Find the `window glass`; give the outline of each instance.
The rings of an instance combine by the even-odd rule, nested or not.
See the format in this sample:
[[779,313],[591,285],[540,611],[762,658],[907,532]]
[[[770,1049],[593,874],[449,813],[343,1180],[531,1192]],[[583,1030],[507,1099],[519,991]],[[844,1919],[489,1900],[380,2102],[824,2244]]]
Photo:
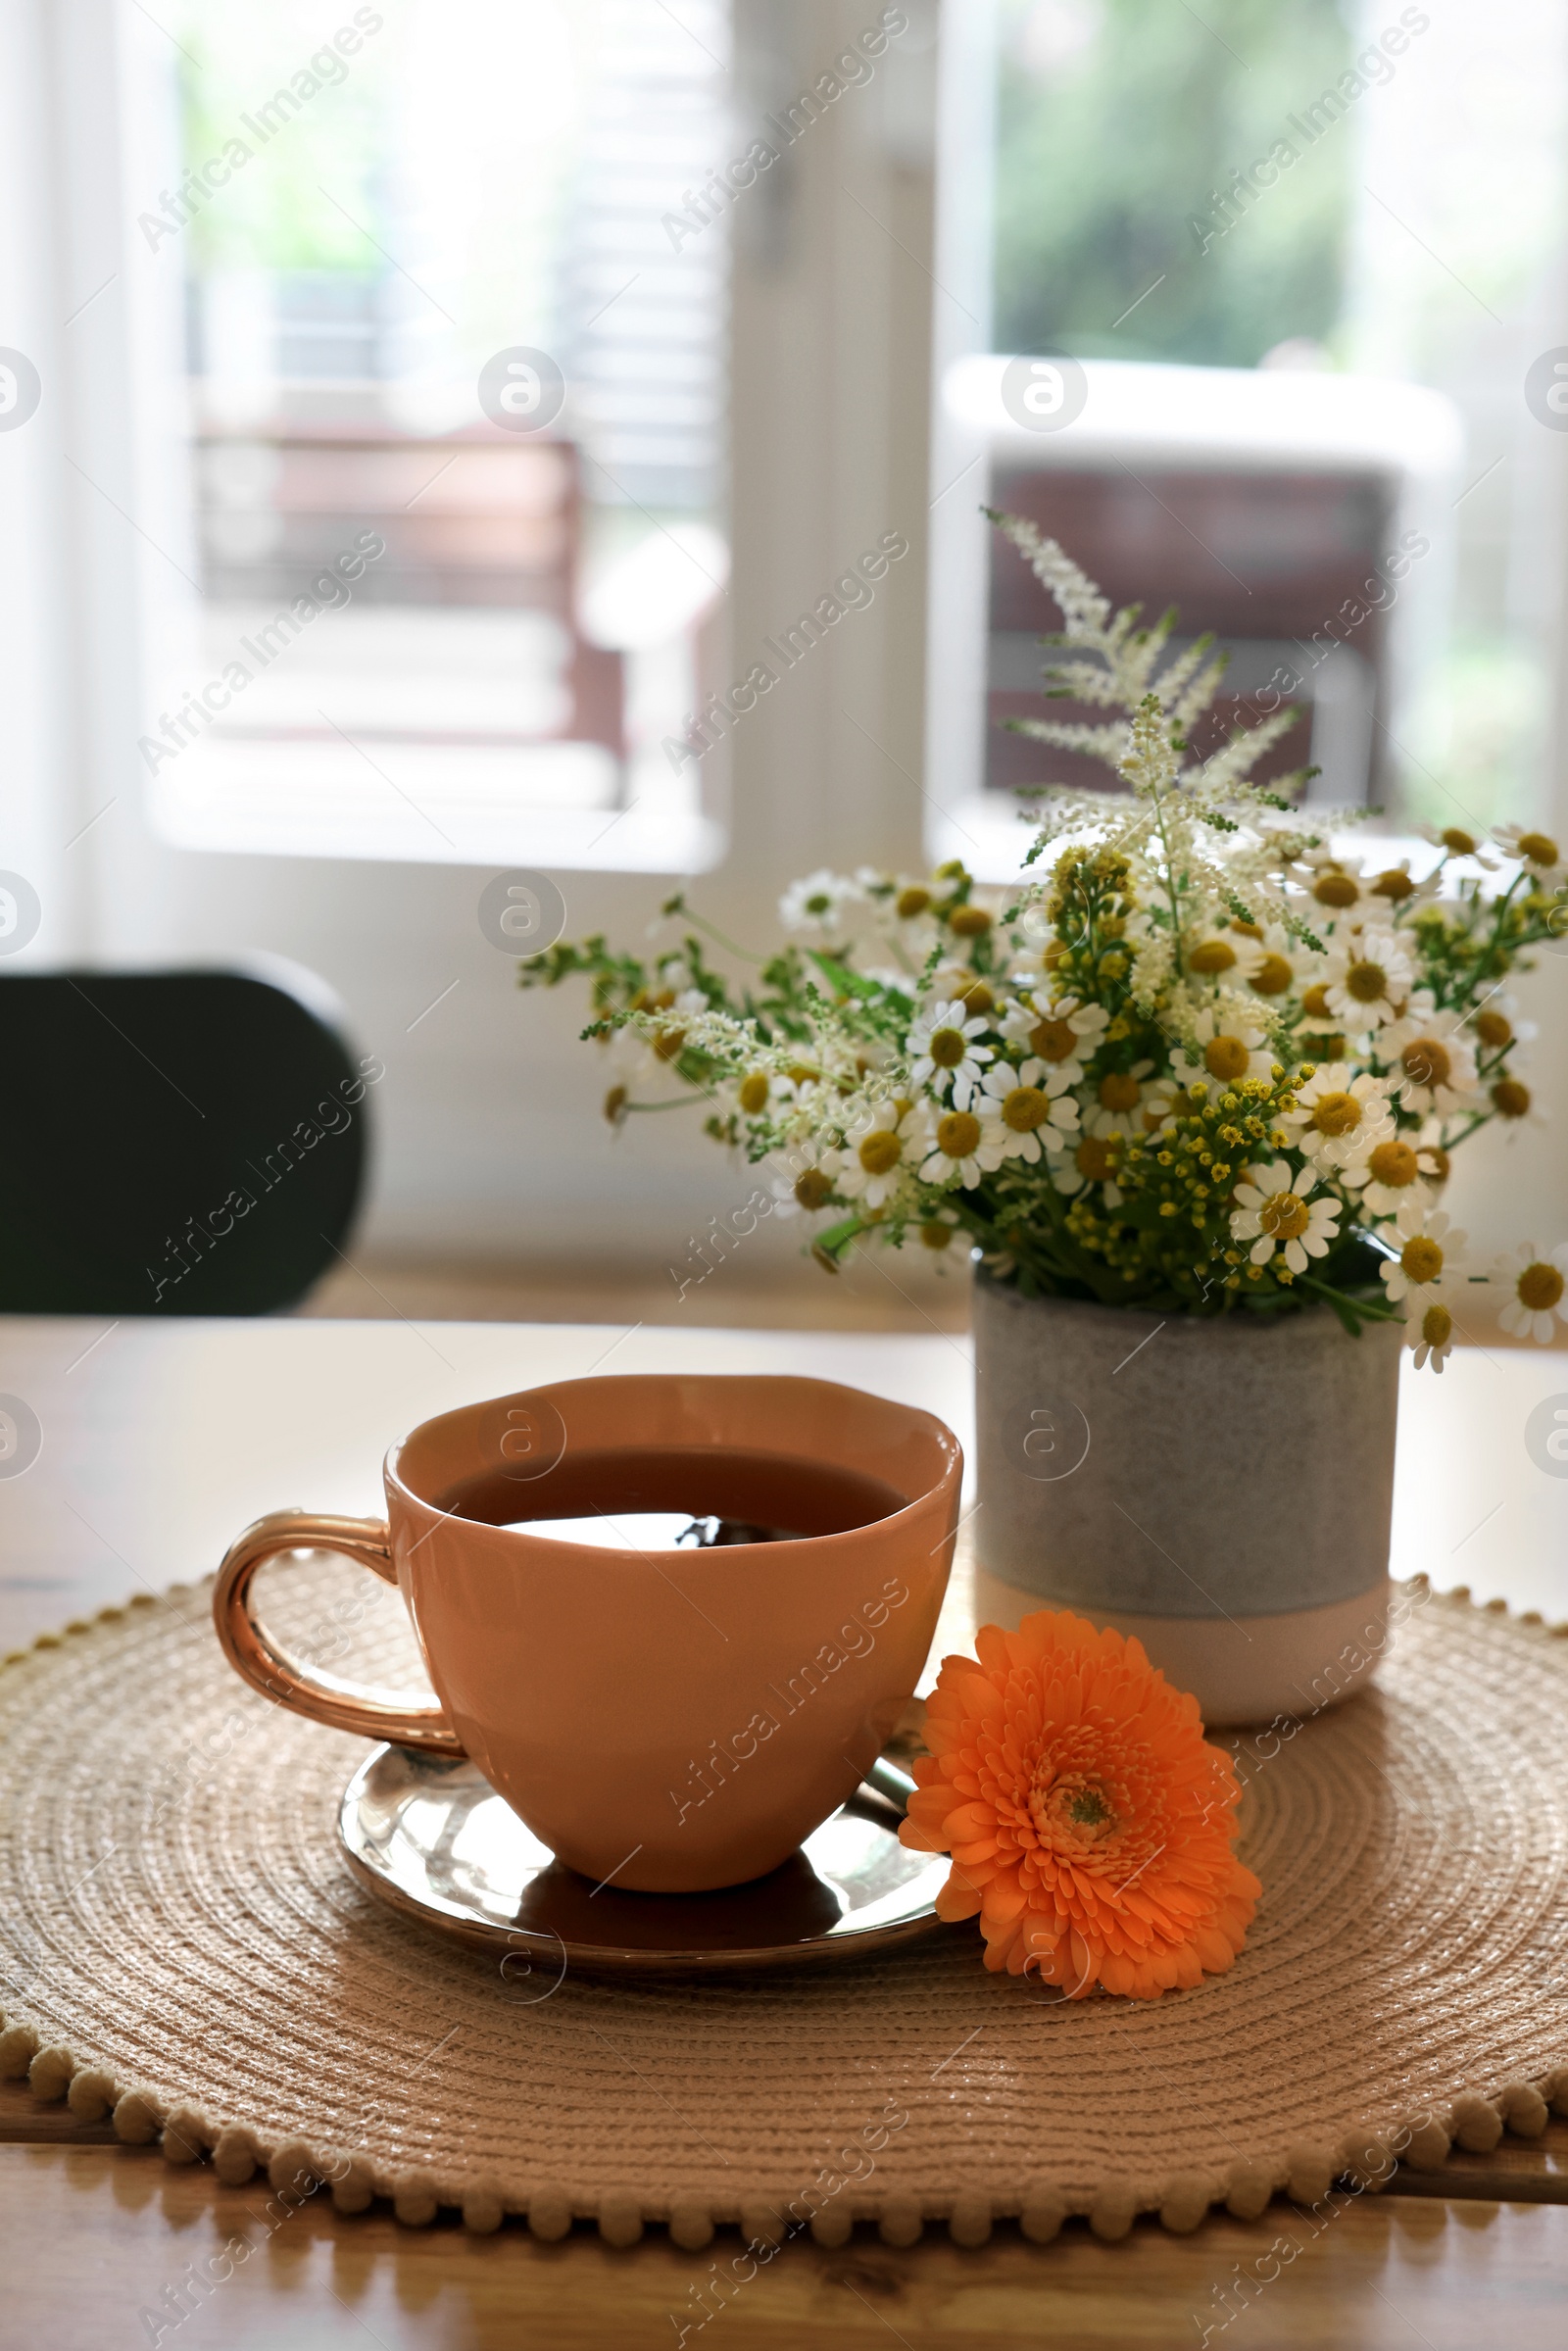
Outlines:
[[[1282,667],[1306,715],[1294,750],[1331,770],[1337,797],[1371,800],[1396,821],[1482,822],[1545,812],[1551,788],[1554,653],[1564,621],[1563,431],[1568,430],[1568,348],[1561,348],[1568,16],[1551,0],[1501,0],[1487,10],[1309,0],[1001,0],[995,257],[996,349],[1148,369],[1116,387],[1127,441],[1075,464],[1064,434],[1011,459],[1003,479],[1111,591],[1181,602],[1184,632],[1213,624],[1233,649],[1237,705]],[[1267,462],[1202,449],[1203,368],[1251,371],[1223,412],[1268,442]],[[997,646],[999,585],[993,607],[992,717],[1023,690],[1018,645]],[[987,757],[990,784],[1018,781],[1017,747]],[[1001,614],[1009,641],[1050,620],[1032,608]],[[1388,571],[1409,530],[1421,548],[1396,583]],[[1290,373],[1319,380],[1299,396],[1274,379]],[[1417,482],[1401,452],[1425,446]]]
[[661,752],[697,706],[699,639],[723,595],[726,246],[721,207],[692,209],[693,192],[724,150],[728,11],[703,0],[380,0],[378,5],[185,0],[173,15],[182,173],[143,218],[143,236],[177,253],[184,278],[200,650],[186,642],[162,758],[145,753],[168,828],[229,844],[437,857],[495,854],[513,812],[554,810],[586,840],[634,805],[662,821],[695,806],[695,779]]

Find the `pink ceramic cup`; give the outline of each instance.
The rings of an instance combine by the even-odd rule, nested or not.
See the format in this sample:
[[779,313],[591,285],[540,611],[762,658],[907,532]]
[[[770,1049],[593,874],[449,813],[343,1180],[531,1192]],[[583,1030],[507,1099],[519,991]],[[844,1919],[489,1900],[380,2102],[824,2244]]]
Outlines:
[[[932,1415],[838,1385],[805,1378],[638,1375],[564,1382],[451,1411],[416,1427],[385,1459],[386,1522],[279,1511],[246,1530],[223,1559],[213,1601],[219,1638],[238,1673],[274,1701],[332,1726],[474,1762],[524,1822],[564,1861],[597,1883],[657,1891],[706,1890],[755,1879],[775,1867],[851,1793],[894,1731],[926,1659],[952,1562],[962,1461],[955,1436]],[[496,1518],[534,1518],[567,1476],[593,1483],[593,1455],[637,1450],[637,1493],[621,1509],[689,1509],[694,1488],[671,1467],[694,1448],[739,1449],[749,1473],[734,1495],[705,1488],[700,1506],[772,1525],[801,1526],[802,1463],[880,1481],[887,1516],[796,1540],[647,1552],[584,1545],[452,1512],[456,1497],[483,1489]],[[302,1547],[340,1549],[402,1590],[438,1702],[353,1687],[290,1657],[252,1614],[250,1583],[264,1560]],[[571,1514],[589,1515],[581,1487]]]

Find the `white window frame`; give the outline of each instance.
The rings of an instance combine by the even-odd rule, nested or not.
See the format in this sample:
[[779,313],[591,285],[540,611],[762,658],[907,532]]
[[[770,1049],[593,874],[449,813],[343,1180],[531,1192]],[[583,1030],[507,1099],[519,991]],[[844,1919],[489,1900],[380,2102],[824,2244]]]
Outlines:
[[[946,781],[948,814],[934,813],[929,831],[934,858],[965,855],[989,880],[1015,875],[1028,836],[1001,793],[985,789],[990,526],[977,507],[991,503],[991,473],[1011,464],[1042,469],[1129,464],[1135,470],[1234,470],[1374,474],[1391,487],[1390,549],[1414,532],[1430,551],[1429,559],[1407,567],[1390,626],[1390,733],[1398,741],[1415,672],[1441,628],[1452,583],[1452,503],[1461,481],[1462,441],[1459,415],[1445,396],[1418,386],[1348,377],[1097,361],[1083,364],[1088,395],[1082,413],[1060,431],[1037,434],[1017,424],[1003,401],[1005,357],[976,354],[952,363],[938,391],[937,442],[952,470],[982,486],[973,496],[938,507],[933,529],[928,759]],[[1328,746],[1315,739],[1313,759],[1329,770]],[[1318,724],[1333,723],[1334,703],[1326,696]],[[1196,629],[1202,615],[1182,615]]]

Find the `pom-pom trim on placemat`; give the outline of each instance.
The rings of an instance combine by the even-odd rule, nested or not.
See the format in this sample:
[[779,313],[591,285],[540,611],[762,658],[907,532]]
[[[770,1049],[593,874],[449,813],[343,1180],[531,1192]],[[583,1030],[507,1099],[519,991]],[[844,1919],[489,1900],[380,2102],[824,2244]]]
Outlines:
[[[180,2167],[209,2161],[222,2184],[242,2187],[261,2171],[282,2210],[295,2209],[325,2188],[338,2212],[352,2215],[388,2203],[400,2224],[420,2229],[450,2210],[475,2234],[490,2234],[514,2217],[544,2242],[560,2241],[579,2223],[592,2223],[612,2247],[631,2247],[650,2225],[662,2227],[682,2250],[702,2251],[719,2228],[735,2228],[760,2260],[806,2229],[820,2246],[842,2246],[858,2222],[875,2226],[884,2242],[900,2248],[918,2242],[928,2223],[945,2223],[954,2243],[983,2246],[997,2221],[1015,2221],[1027,2241],[1046,2246],[1076,2217],[1107,2243],[1123,2238],[1140,2213],[1153,2213],[1171,2233],[1189,2234],[1217,2207],[1246,2222],[1258,2222],[1276,2196],[1315,2210],[1343,2183],[1348,2192],[1378,2192],[1401,2163],[1425,2173],[1441,2171],[1454,2147],[1475,2156],[1493,2153],[1505,2131],[1527,2140],[1540,2137],[1552,2114],[1568,2118],[1568,2053],[1534,2082],[1519,2079],[1459,2091],[1449,2105],[1411,2114],[1391,2132],[1350,2131],[1336,2147],[1298,2144],[1279,2165],[1244,2158],[1221,2175],[1178,2169],[1154,2195],[1111,2177],[1087,2195],[1070,2195],[1049,2181],[1024,2181],[1011,2197],[961,2192],[950,2198],[922,2198],[897,2187],[878,2195],[845,2195],[801,2219],[759,2197],[645,2199],[629,2183],[579,2199],[562,2182],[540,2182],[525,2199],[509,2201],[496,2181],[458,2181],[417,2166],[384,2172],[359,2154],[295,2135],[272,2142],[245,2120],[214,2118],[195,2098],[167,2099],[60,2042],[45,2041],[41,2028],[20,2010],[0,2015],[0,2080],[25,2081],[40,2103],[61,2101],[84,2124],[112,2115],[116,2135],[130,2147],[158,2145],[166,2161]],[[159,1602],[140,1592],[0,1657],[0,1671]],[[1568,1639],[1568,1622],[1547,1624],[1534,1609],[1512,1617],[1520,1627],[1551,1640]],[[1503,1601],[1475,1602],[1468,1586],[1435,1596],[1495,1615],[1511,1614]],[[164,1596],[171,1602],[204,1599],[206,1589],[174,1584]]]
[[[427,2227],[442,2210],[455,2210],[473,2233],[492,2233],[509,2217],[525,2219],[535,2236],[557,2242],[578,2222],[595,2222],[607,2244],[629,2248],[650,2225],[663,2226],[682,2250],[702,2251],[718,2227],[735,2227],[752,2247],[770,2253],[800,2230],[767,2203],[644,2202],[630,2186],[606,2191],[595,2203],[575,2203],[561,2186],[543,2185],[526,2204],[508,2205],[495,2183],[458,2185],[418,2167],[380,2177],[361,2158],[293,2137],[271,2149],[245,2124],[216,2123],[193,2104],[165,2107],[155,2095],[132,2085],[119,2090],[102,2067],[74,2068],[70,2051],[39,2046],[35,2028],[8,2020],[0,2033],[0,2079],[25,2079],[40,2102],[66,2099],[84,2122],[112,2110],[117,2136],[131,2146],[158,2144],[167,2162],[181,2166],[210,2159],[220,2182],[239,2187],[263,2171],[275,2196],[296,2207],[326,2186],[338,2211],[355,2215],[381,2200],[405,2227]],[[1568,2118],[1568,2063],[1552,2069],[1539,2084],[1511,2081],[1491,2097],[1467,2091],[1444,2115],[1422,2114],[1386,2138],[1351,2132],[1337,2149],[1294,2148],[1283,2170],[1244,2159],[1222,2179],[1187,2172],[1174,2173],[1157,2199],[1141,2198],[1128,2183],[1108,2179],[1089,2199],[1073,2200],[1048,2185],[1000,2201],[964,2193],[941,2211],[903,2191],[815,2214],[808,2225],[813,2240],[828,2247],[844,2244],[857,2221],[874,2224],[884,2242],[899,2248],[918,2242],[928,2222],[945,2221],[954,2242],[969,2248],[985,2244],[997,2220],[1016,2220],[1030,2242],[1050,2244],[1069,2218],[1082,2217],[1103,2241],[1119,2240],[1142,2211],[1153,2212],[1171,2233],[1189,2234],[1218,2206],[1247,2223],[1258,2221],[1277,2195],[1310,2207],[1321,2203],[1339,2180],[1374,2193],[1386,2185],[1399,2161],[1426,2172],[1442,2169],[1451,2143],[1475,2155],[1493,2152],[1506,2130],[1529,2140],[1540,2136],[1552,2113]]]

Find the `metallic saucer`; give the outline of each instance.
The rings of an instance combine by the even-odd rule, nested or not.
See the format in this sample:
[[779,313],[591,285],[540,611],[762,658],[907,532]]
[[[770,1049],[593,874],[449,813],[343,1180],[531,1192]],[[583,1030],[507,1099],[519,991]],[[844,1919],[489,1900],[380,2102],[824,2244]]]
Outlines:
[[403,1916],[497,1955],[510,1988],[523,2001],[546,1998],[570,1967],[598,1973],[744,1970],[828,1961],[905,1943],[934,1931],[936,1895],[949,1871],[947,1858],[908,1851],[898,1840],[899,1822],[913,1781],[886,1757],[873,1766],[866,1782],[775,1871],[745,1886],[713,1892],[670,1895],[599,1887],[556,1861],[472,1765],[383,1743],[374,1748],[344,1789],[338,1831],[350,1866],[366,1889]]

